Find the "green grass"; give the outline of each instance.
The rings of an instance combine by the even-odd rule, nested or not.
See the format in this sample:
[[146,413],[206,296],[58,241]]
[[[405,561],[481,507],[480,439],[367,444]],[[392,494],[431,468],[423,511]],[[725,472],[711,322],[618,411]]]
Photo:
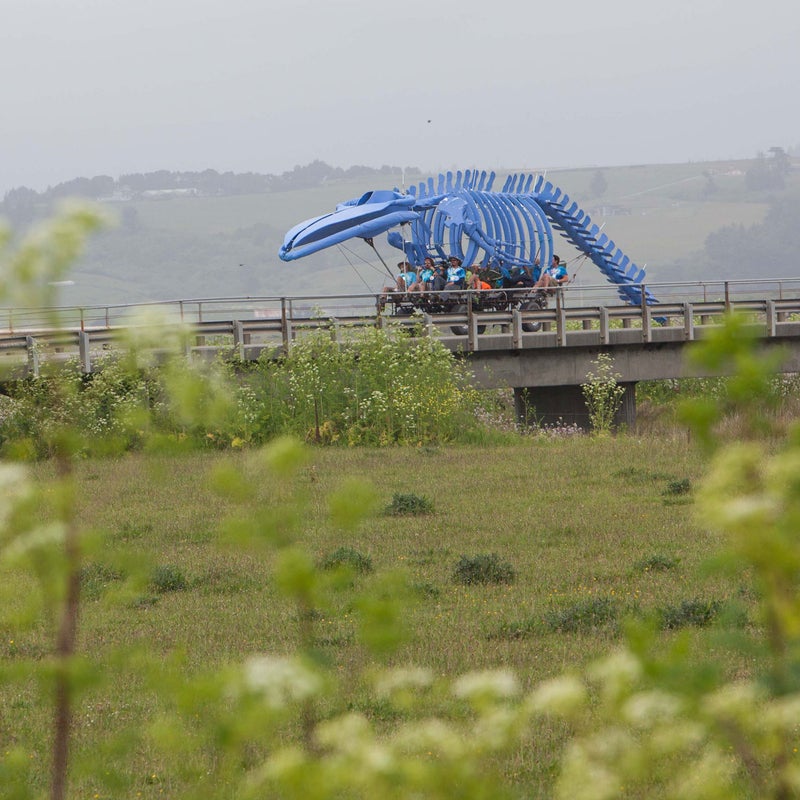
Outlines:
[[[578,669],[614,646],[620,636],[618,623],[627,613],[652,614],[678,608],[673,624],[702,647],[715,627],[701,628],[695,605],[687,606],[687,597],[714,598],[711,611],[740,591],[740,581],[713,575],[701,568],[719,543],[692,521],[692,505],[664,506],[662,493],[669,476],[683,476],[697,486],[703,463],[690,445],[669,438],[522,439],[518,444],[480,448],[316,449],[296,480],[307,501],[300,540],[318,564],[335,555],[368,554],[373,571],[340,588],[330,606],[315,611],[316,644],[338,675],[355,674],[368,658],[359,642],[353,602],[360,583],[400,570],[412,588],[405,619],[411,635],[392,661],[425,665],[441,676],[498,666],[515,669],[526,687],[567,670]],[[86,593],[80,619],[80,651],[100,665],[78,702],[73,796],[175,797],[202,791],[205,762],[194,750],[180,767],[166,763],[143,735],[169,704],[156,690],[261,652],[287,653],[298,645],[298,614],[273,586],[270,551],[236,549],[218,531],[235,509],[210,489],[210,473],[223,456],[209,453],[178,457],[138,456],[79,464],[80,523],[105,539],[85,571]],[[48,783],[48,705],[30,680],[0,685],[0,736],[29,752],[33,786]],[[549,783],[566,731],[550,722],[537,731],[529,751],[515,754],[500,768],[519,785],[522,796],[538,796]],[[326,495],[340,487],[345,476],[358,476],[373,483],[380,500],[377,513],[346,537],[326,520]],[[52,633],[45,623],[28,632],[0,631],[0,662],[23,667],[25,658],[42,659],[52,648]],[[452,579],[461,554],[491,553],[514,567],[515,582],[461,585]],[[416,489],[415,475],[433,476],[423,488],[435,504],[434,515],[393,516],[380,513],[400,486]],[[287,489],[265,485],[248,506],[255,515],[269,515]],[[105,752],[115,773],[100,781],[81,770]],[[370,706],[357,687],[345,681],[346,701],[353,707]],[[139,572],[143,578],[134,592],[124,593],[122,578]],[[145,677],[135,667],[145,656],[157,663]],[[53,465],[41,464],[35,470],[42,482],[52,477]],[[222,781],[208,797],[234,796]],[[725,668],[740,675],[743,666],[732,656]],[[669,629],[660,633],[666,643],[676,633]],[[27,600],[20,583],[20,610]]]

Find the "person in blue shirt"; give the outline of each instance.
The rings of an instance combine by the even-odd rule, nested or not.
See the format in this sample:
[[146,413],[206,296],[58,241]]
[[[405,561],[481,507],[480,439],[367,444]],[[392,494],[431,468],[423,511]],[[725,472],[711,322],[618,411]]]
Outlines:
[[391,294],[401,295],[409,291],[410,287],[417,279],[417,273],[412,268],[409,262],[403,261],[397,264],[399,271],[396,281],[395,287],[384,286],[382,290],[379,305],[382,310],[385,306],[387,301]]
[[433,285],[434,269],[434,260],[430,257],[425,257],[423,266],[416,271],[416,279],[408,288],[408,292],[423,292],[431,289]]
[[565,284],[570,280],[566,268],[562,265],[558,255],[554,255],[551,264],[542,274],[536,286],[540,288],[551,288],[561,286]]
[[411,286],[417,281],[417,273],[407,261],[397,263],[398,268],[400,271],[397,279],[397,283],[396,287],[398,292],[404,292],[409,291]]
[[466,272],[462,266],[462,261],[457,255],[451,255],[448,260],[449,264],[447,271],[447,282],[444,289],[454,289],[456,288],[463,289],[466,281]]

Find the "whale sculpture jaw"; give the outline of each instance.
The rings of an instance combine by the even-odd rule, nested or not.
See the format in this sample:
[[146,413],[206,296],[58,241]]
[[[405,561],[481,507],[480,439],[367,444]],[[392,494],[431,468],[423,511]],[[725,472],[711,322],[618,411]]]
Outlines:
[[373,191],[357,199],[340,203],[334,212],[306,220],[293,227],[286,235],[279,252],[280,258],[285,261],[295,260],[351,238],[371,238],[401,224],[417,218],[419,214],[411,209],[415,198],[393,191]]
[[[493,191],[495,173],[469,171],[449,172],[410,188],[408,194],[393,190],[371,191],[358,198],[340,203],[333,212],[299,223],[286,234],[279,256],[283,261],[292,261],[352,238],[369,239],[387,231],[389,244],[403,251],[406,259],[415,265],[421,265],[426,257],[445,259],[453,253],[466,264],[483,266],[496,265],[533,267],[535,263],[549,265],[554,252],[553,235],[554,229],[592,261],[609,281],[616,285],[619,298],[630,304],[641,305],[645,271],[629,259],[567,194],[540,176],[517,174],[509,176],[501,190]],[[645,289],[645,303],[653,304],[658,301]],[[403,233],[391,229],[401,227]]]

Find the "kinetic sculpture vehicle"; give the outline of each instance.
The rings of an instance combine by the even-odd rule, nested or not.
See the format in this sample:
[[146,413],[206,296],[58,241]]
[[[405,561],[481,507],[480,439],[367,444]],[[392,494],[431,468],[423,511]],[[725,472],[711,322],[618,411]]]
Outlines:
[[[499,290],[503,289],[502,276],[514,267],[533,270],[536,265],[549,265],[554,252],[553,235],[554,228],[598,267],[603,275],[616,286],[620,298],[630,304],[641,305],[645,271],[632,262],[566,194],[539,175],[514,174],[508,177],[501,191],[493,191],[495,173],[468,171],[442,174],[403,193],[397,190],[368,192],[361,197],[338,204],[334,212],[298,224],[287,233],[279,253],[281,260],[291,261],[358,236],[374,247],[372,237],[388,231],[387,242],[405,253],[405,259],[414,266],[421,266],[427,256],[442,261],[455,254],[467,265],[495,279],[492,283]],[[480,300],[483,308],[545,308],[546,294],[532,290],[497,296],[490,292]],[[407,308],[405,304],[426,308],[433,298],[406,296],[394,300],[395,310]],[[441,303],[445,310],[457,310],[465,301],[465,296],[452,293]],[[648,305],[658,302],[645,288],[644,300]]]

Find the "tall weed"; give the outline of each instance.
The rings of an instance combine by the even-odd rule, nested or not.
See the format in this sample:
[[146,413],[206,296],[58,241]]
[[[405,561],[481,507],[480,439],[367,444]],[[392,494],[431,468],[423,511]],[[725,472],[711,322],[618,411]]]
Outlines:
[[265,360],[260,363],[254,391],[265,403],[256,416],[271,422],[274,432],[292,433],[308,440],[357,445],[421,444],[461,440],[477,427],[476,412],[479,394],[468,385],[465,369],[440,343],[428,338],[397,337],[382,329],[367,329],[355,333],[347,344],[336,343],[323,333],[311,334],[295,343],[290,356],[277,362]]
[[[315,443],[357,445],[429,444],[473,439],[482,426],[478,420],[479,394],[469,386],[465,367],[435,340],[393,336],[390,332],[376,329],[355,333],[347,345],[338,344],[323,333],[309,334],[296,342],[289,357],[278,360],[264,359],[252,370],[238,370],[231,364],[200,365],[174,359],[160,367],[131,365],[130,361],[109,355],[95,360],[99,368],[92,376],[82,376],[78,362],[69,363],[58,379],[33,379],[10,385],[9,396],[0,410],[0,446],[6,452],[28,452],[36,458],[53,454],[52,437],[66,424],[81,440],[80,448],[85,454],[138,449],[149,432],[186,445],[218,449],[262,444],[275,436],[288,433]],[[167,384],[180,390],[167,391]]]

